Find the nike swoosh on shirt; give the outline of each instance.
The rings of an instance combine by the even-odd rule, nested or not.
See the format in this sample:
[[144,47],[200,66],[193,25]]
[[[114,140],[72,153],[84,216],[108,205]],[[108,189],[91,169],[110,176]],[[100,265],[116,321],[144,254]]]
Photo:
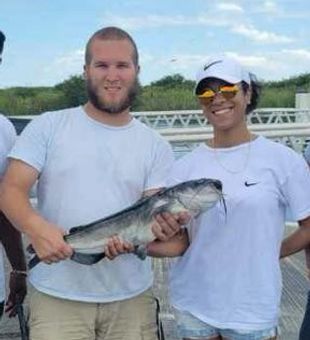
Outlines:
[[244,183],[246,187],[252,186],[255,185],[256,185],[260,182],[251,182],[245,181],[245,183]]

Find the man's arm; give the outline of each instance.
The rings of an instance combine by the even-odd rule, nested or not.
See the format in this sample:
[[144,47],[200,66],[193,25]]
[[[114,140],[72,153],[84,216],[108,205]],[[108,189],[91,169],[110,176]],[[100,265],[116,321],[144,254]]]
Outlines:
[[0,238],[6,252],[7,257],[11,265],[12,269],[9,280],[9,295],[6,304],[6,311],[10,317],[16,316],[16,306],[22,303],[26,295],[27,291],[26,276],[27,276],[26,269],[26,265],[24,253],[22,240],[20,232],[15,229],[2,212],[0,212]]
[[147,254],[152,257],[174,257],[183,255],[187,249],[189,245],[189,241],[187,229],[183,228],[177,234],[167,241],[160,241],[156,240],[148,244],[147,249]]
[[10,263],[13,270],[22,271],[26,271],[26,266],[21,235],[19,231],[15,229],[6,217],[1,211],[0,213],[0,239],[3,245],[8,259]]
[[63,239],[64,232],[57,226],[47,221],[34,210],[29,199],[29,192],[38,177],[38,171],[29,165],[19,160],[11,160],[2,182],[1,191],[1,208],[13,225],[28,236],[32,245],[40,259],[47,263],[57,262],[60,260],[70,257],[72,253],[72,249]]
[[310,242],[310,215],[309,217],[301,221],[299,221],[299,228],[294,232],[286,238],[283,241],[281,246],[280,257],[282,258],[293,254],[309,246]]

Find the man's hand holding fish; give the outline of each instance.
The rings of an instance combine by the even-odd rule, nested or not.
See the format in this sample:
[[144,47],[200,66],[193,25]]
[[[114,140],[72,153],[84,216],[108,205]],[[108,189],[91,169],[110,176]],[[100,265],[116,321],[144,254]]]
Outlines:
[[[157,252],[159,240],[165,242],[172,239],[175,235],[179,233],[183,225],[187,224],[191,216],[186,212],[182,212],[174,214],[167,212],[163,212],[155,216],[155,220],[151,228],[152,231],[156,239],[156,241],[151,242],[148,247],[150,250],[150,255],[154,256]],[[105,256],[111,260],[117,256],[124,253],[129,253],[134,252],[135,246],[131,243],[123,240],[117,236],[113,236],[108,242],[104,248]],[[150,244],[154,242],[154,245]]]
[[63,237],[65,233],[61,228],[54,224],[49,223],[45,220],[40,218],[41,220],[39,224],[40,226],[37,233],[35,228],[30,236],[29,236],[32,246],[36,253],[42,261],[48,264],[64,260],[72,255],[73,251],[70,245],[64,241]]

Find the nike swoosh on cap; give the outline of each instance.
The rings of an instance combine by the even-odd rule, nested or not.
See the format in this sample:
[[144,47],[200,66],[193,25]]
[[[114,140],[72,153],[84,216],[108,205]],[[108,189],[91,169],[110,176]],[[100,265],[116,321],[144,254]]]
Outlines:
[[217,60],[219,61],[215,61],[211,63],[204,66],[203,70],[205,71],[212,66],[219,63],[224,62],[221,60]]

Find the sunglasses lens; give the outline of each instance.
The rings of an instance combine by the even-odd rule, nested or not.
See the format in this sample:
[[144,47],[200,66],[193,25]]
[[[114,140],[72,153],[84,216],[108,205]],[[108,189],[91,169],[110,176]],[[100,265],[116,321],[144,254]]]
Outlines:
[[236,85],[227,85],[220,87],[220,92],[224,97],[226,99],[231,99],[237,94],[238,90],[238,86]]
[[213,90],[209,89],[205,90],[202,94],[198,95],[199,100],[203,103],[205,104],[203,105],[207,105],[211,103],[215,95],[215,92]]
[[210,98],[214,97],[215,93],[213,90],[209,89],[205,90],[202,94],[198,95],[199,98]]

